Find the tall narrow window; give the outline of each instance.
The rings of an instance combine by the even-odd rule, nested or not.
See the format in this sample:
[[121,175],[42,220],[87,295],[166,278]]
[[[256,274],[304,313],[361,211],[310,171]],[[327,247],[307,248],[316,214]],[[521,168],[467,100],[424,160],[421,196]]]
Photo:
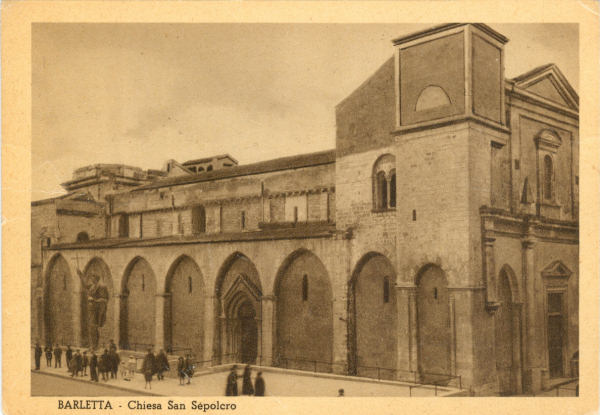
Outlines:
[[553,191],[552,187],[553,165],[552,159],[550,155],[546,155],[544,158],[544,198],[547,200],[552,200],[552,195]]
[[294,223],[297,223],[298,221],[298,207],[296,206],[294,206],[294,210],[293,215]]
[[119,218],[119,237],[128,237],[129,235],[129,226],[128,215],[126,214],[122,214]]
[[308,299],[308,278],[307,274],[305,274],[303,275],[302,284],[302,299],[303,301],[307,301]]
[[377,175],[377,180],[378,200],[377,207],[380,209],[386,209],[388,206],[387,183],[386,177],[384,172],[379,172]]
[[188,292],[191,293],[192,293],[192,280],[191,276],[188,276]]
[[245,211],[241,211],[241,228],[242,230],[246,229],[246,213]]
[[391,172],[390,183],[390,190],[389,205],[392,209],[396,207],[396,175],[395,170]]
[[198,234],[205,233],[206,229],[206,215],[204,206],[199,205],[192,208],[192,234]]
[[66,292],[67,287],[67,283],[66,274],[63,274],[63,290],[65,290]]
[[385,303],[389,303],[390,297],[390,281],[388,277],[384,277],[383,282],[383,302]]
[[142,291],[145,291],[145,276],[146,275],[142,274]]

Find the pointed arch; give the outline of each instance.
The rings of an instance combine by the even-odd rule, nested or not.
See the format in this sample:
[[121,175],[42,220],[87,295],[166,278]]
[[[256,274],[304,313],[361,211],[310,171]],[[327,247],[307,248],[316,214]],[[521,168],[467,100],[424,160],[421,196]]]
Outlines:
[[53,344],[57,343],[66,344],[74,344],[78,336],[75,331],[81,329],[73,325],[75,313],[79,314],[78,306],[80,303],[80,293],[81,289],[79,280],[75,279],[68,263],[62,254],[58,253],[52,257],[47,266],[44,277],[44,312],[45,340],[47,344]]
[[155,334],[157,281],[153,270],[148,261],[139,255],[131,260],[126,268],[122,279],[121,292],[120,335],[121,347],[127,349],[144,349],[154,344],[156,339]]
[[276,301],[274,349],[275,364],[284,365],[289,368],[316,370],[330,372],[333,356],[333,298],[332,287],[326,267],[317,255],[306,249],[298,249],[290,254],[283,262],[279,269],[275,279],[274,290]]
[[[115,332],[116,322],[116,313],[114,304],[115,298],[115,289],[109,266],[106,263],[102,258],[95,256],[88,261],[84,268],[83,275],[89,280],[90,276],[94,274],[100,276],[100,282],[106,286],[108,291],[109,297],[107,305],[106,321],[103,327],[99,328],[99,335],[98,344],[108,344],[113,337]],[[91,324],[89,320],[92,316],[88,313],[89,307],[85,292],[82,293],[81,311],[82,309],[81,322],[82,341],[83,345],[89,346],[90,342],[88,330]]]
[[[239,359],[245,359],[244,363],[254,363],[260,351],[261,326],[255,323],[261,319],[262,286],[257,268],[251,260],[243,253],[236,251],[226,258],[218,272],[214,287],[215,299],[214,305],[215,326],[213,348],[213,354],[216,358],[217,363]],[[244,315],[234,314],[241,309],[234,306],[239,301],[240,308],[243,303]],[[254,310],[255,319],[247,318],[249,306]]]
[[349,346],[348,357],[350,374],[355,375],[393,379],[395,371],[397,358],[397,327],[396,292],[394,288],[396,281],[396,271],[390,260],[383,253],[372,251],[362,256],[355,266],[348,284],[348,332]]
[[166,276],[164,289],[166,294],[164,334],[165,346],[171,353],[177,353],[190,348],[192,352],[200,361],[203,353],[204,335],[204,298],[205,292],[203,275],[197,263],[188,255],[180,255],[171,265]]

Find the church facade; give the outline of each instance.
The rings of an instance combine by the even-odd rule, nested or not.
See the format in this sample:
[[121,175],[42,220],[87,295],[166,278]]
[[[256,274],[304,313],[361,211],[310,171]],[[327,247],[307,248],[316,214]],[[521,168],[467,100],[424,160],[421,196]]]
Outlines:
[[504,77],[504,36],[484,24],[448,24],[393,40],[394,55],[336,108],[336,149],[241,166],[229,155],[166,164],[165,169],[146,171],[126,166],[100,165],[79,169],[62,197],[32,203],[32,341],[88,345],[87,303],[77,272],[99,275],[110,292],[106,321],[100,332],[101,344],[113,338],[124,350],[165,349],[176,355],[190,350],[202,365],[238,362],[388,379],[441,383],[460,377],[461,386],[478,395],[539,392],[554,379],[575,377],[578,348],[578,96],[555,64],[547,64],[510,80]]

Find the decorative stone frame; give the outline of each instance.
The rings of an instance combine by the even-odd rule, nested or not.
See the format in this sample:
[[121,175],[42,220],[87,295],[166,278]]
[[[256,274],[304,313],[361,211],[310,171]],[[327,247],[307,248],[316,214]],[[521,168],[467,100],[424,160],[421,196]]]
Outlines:
[[[560,215],[560,205],[558,205],[556,195],[556,154],[562,143],[560,136],[555,131],[548,129],[543,129],[535,136],[535,142],[537,149],[537,157],[536,162],[537,166],[537,197],[538,213],[545,216],[549,215],[558,219]],[[550,179],[546,177],[546,159],[548,156],[551,161],[552,170]],[[550,180],[550,195],[547,194],[546,187],[546,182]]]

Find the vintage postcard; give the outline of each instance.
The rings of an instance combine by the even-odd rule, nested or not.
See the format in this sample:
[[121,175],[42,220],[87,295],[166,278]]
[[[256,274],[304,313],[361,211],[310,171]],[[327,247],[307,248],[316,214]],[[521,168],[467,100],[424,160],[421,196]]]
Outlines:
[[3,3],[2,52],[3,74],[3,407],[6,414],[53,413],[331,413],[461,413],[484,410],[488,413],[587,413],[598,409],[598,5],[592,2],[434,3],[388,2],[384,3],[42,2]]

